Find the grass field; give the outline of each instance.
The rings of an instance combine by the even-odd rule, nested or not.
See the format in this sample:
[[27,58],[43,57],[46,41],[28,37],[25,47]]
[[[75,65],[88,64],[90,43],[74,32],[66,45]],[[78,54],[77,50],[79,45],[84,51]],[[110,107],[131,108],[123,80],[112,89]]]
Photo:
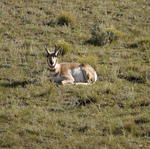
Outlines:
[[[63,0],[1,0],[0,3],[0,149],[146,149],[150,148],[150,18],[149,14],[150,10],[150,2],[145,0],[128,0],[124,1],[118,0]],[[55,44],[62,46],[65,52],[63,56],[60,56],[60,62],[65,61],[70,62],[77,61],[83,63],[88,63],[94,67],[98,73],[99,79],[95,84],[87,86],[78,86],[72,85],[66,86],[58,85],[50,81],[50,76],[45,55],[45,46],[52,50]]]

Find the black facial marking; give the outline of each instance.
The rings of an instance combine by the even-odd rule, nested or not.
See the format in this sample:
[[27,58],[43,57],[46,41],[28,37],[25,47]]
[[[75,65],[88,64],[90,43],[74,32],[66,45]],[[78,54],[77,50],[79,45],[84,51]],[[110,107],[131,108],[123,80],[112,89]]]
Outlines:
[[50,59],[50,64],[53,65],[53,61],[51,60]]

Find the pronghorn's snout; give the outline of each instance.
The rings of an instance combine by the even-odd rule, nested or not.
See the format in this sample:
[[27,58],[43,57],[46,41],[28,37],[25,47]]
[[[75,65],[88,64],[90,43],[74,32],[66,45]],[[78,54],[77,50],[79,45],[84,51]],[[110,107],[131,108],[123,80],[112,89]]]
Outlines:
[[50,61],[50,64],[53,65],[54,64],[53,61]]
[[50,53],[47,59],[48,65],[51,67],[55,67],[55,66],[57,63],[57,57],[52,53],[51,55]]

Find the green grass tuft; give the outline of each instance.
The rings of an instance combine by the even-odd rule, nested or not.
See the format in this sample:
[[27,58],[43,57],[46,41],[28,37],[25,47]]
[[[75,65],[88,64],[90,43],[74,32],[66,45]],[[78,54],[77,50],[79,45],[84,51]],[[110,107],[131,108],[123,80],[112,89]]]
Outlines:
[[66,42],[63,40],[58,40],[55,44],[55,46],[61,49],[61,53],[60,51],[61,55],[63,55],[68,54],[72,52],[73,50],[72,45],[67,42]]
[[98,57],[90,55],[86,56],[82,56],[76,57],[76,61],[77,61],[84,64],[90,64],[91,66],[96,67],[96,66],[98,62]]
[[75,24],[76,20],[74,15],[68,12],[64,12],[64,11],[60,13],[57,18],[57,24],[59,25],[63,25],[70,26],[68,25],[73,26]]

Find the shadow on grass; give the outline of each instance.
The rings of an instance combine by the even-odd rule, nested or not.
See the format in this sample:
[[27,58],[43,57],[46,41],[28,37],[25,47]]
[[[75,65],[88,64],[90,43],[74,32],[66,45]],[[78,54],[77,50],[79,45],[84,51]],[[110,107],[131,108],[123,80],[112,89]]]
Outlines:
[[91,104],[96,102],[92,99],[88,99],[80,100],[80,99],[76,102],[77,106],[85,106]]
[[77,107],[79,107],[88,105],[96,103],[95,99],[90,99],[86,98],[88,99],[80,99],[67,101],[67,105],[73,105]]
[[146,81],[143,77],[131,76],[125,76],[119,75],[118,77],[122,79],[124,79],[130,82],[135,83],[145,83]]
[[1,83],[0,86],[6,87],[10,88],[8,87],[13,88],[14,86],[14,88],[19,86],[24,87],[27,85],[32,84],[36,83],[35,82],[35,81],[24,80],[26,81],[15,81],[7,83]]

